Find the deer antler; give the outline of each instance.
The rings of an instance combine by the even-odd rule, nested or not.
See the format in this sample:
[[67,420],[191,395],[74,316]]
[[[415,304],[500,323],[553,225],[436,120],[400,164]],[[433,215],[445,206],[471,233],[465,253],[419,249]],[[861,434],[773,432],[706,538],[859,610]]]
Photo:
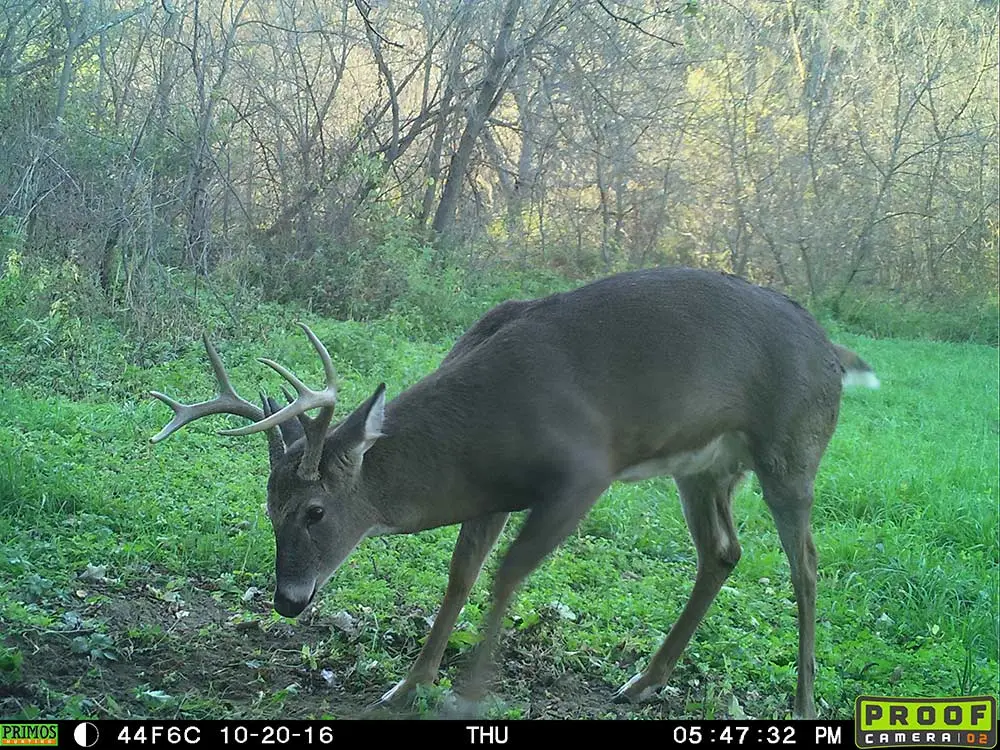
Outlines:
[[[221,359],[205,333],[203,341],[219,386],[219,393],[214,400],[188,405],[183,404],[160,392],[154,391],[149,394],[169,405],[176,415],[159,433],[149,439],[151,443],[159,442],[187,424],[203,417],[215,414],[232,414],[258,422],[266,417],[262,410],[239,396],[231,384]],[[270,430],[268,436],[270,461],[272,465],[284,454],[285,448],[281,434],[276,430]]]
[[[298,417],[304,431],[307,443],[305,451],[299,465],[298,474],[303,480],[314,481],[319,478],[319,467],[326,433],[333,416],[337,396],[336,373],[328,351],[307,325],[299,323],[316,350],[323,364],[327,387],[320,391],[311,390],[296,376],[286,368],[273,360],[262,358],[258,360],[273,369],[294,387],[299,396],[293,402],[276,412],[250,425],[221,432],[227,435],[247,435],[274,427],[294,417]],[[322,409],[317,417],[309,418],[305,412],[315,408]]]
[[183,426],[200,418],[214,414],[231,414],[248,418],[256,422],[264,418],[263,410],[238,396],[231,384],[221,359],[205,334],[203,340],[219,385],[219,394],[215,399],[191,405],[185,405],[160,392],[154,391],[149,394],[168,404],[175,413],[174,418],[158,433],[150,439],[151,443],[159,442]]
[[[206,335],[203,340],[219,386],[218,396],[213,400],[190,405],[183,404],[155,390],[151,395],[166,403],[175,413],[174,417],[150,442],[159,442],[185,425],[205,416],[216,414],[232,414],[252,420],[253,424],[239,428],[220,431],[220,434],[238,436],[268,431],[269,449],[272,466],[285,452],[284,441],[277,426],[298,416],[308,443],[298,468],[299,477],[311,481],[317,480],[326,431],[332,418],[336,401],[336,374],[329,353],[312,331],[306,325],[299,323],[319,355],[324,367],[326,386],[322,391],[313,391],[285,367],[269,359],[258,360],[276,371],[296,389],[298,397],[286,407],[276,411],[268,405],[264,410],[241,398],[232,387],[222,361]],[[309,418],[304,412],[320,407],[320,414],[315,418]]]

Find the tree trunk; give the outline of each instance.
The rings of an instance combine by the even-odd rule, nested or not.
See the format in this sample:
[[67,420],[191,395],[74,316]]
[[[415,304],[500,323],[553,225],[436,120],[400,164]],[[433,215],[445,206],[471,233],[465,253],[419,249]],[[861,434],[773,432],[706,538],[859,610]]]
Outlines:
[[475,102],[468,114],[468,118],[456,152],[452,158],[440,201],[432,223],[433,230],[439,240],[448,236],[454,225],[461,188],[480,134],[488,118],[499,102],[509,80],[510,40],[515,22],[521,6],[521,0],[508,0],[504,10],[498,34],[490,61]]

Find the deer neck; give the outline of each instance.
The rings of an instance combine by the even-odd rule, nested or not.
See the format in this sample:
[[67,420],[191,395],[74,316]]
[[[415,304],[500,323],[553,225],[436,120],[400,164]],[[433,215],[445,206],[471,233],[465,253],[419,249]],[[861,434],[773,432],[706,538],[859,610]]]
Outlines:
[[460,432],[452,429],[447,415],[437,414],[431,419],[417,399],[409,398],[404,394],[386,406],[386,435],[379,439],[365,455],[362,467],[361,483],[368,500],[381,521],[372,534],[408,533],[464,521],[472,510],[468,496],[462,498],[464,482],[460,465],[454,458]]

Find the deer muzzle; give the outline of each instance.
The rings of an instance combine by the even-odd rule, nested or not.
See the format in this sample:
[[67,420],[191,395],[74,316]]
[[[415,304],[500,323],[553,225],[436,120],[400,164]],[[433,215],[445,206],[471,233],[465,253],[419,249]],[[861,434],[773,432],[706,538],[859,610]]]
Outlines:
[[276,534],[276,544],[274,609],[280,614],[287,617],[296,617],[312,602],[319,587],[316,573],[317,563],[313,546],[307,534],[292,526],[286,526],[280,533]]
[[297,617],[310,604],[314,597],[316,590],[315,585],[309,588],[301,586],[289,585],[283,586],[279,583],[276,589],[274,599],[274,609],[284,617]]

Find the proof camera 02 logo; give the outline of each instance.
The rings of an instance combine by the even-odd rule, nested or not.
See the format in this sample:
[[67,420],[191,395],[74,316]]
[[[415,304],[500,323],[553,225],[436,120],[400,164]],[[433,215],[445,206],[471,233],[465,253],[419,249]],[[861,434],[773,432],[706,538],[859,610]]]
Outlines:
[[969,748],[994,748],[997,744],[997,702],[994,696],[943,698],[918,698],[861,696],[857,698],[855,714],[856,743],[859,748],[871,748],[905,746],[945,746]]

